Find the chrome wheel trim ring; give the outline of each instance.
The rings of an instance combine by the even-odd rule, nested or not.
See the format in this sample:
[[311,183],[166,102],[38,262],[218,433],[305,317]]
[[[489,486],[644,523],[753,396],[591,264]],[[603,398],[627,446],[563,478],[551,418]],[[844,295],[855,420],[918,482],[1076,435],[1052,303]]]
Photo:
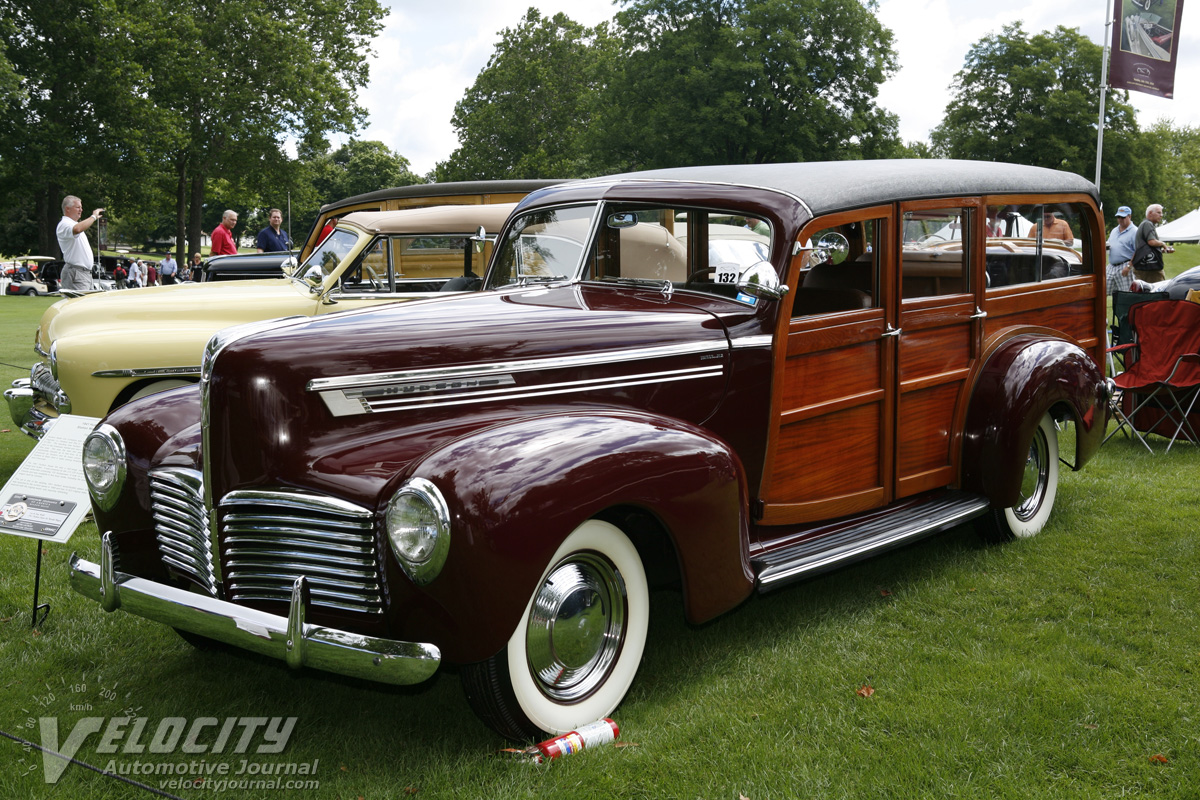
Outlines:
[[1035,431],[1023,472],[1018,503],[1013,508],[1013,512],[1021,521],[1028,521],[1036,515],[1043,502],[1049,480],[1049,449],[1045,434],[1040,426]]
[[556,702],[567,703],[576,702],[587,697],[605,682],[621,649],[626,629],[626,592],[623,578],[610,561],[595,553],[576,553],[553,569],[534,597],[527,622],[526,651],[531,676],[540,692]]

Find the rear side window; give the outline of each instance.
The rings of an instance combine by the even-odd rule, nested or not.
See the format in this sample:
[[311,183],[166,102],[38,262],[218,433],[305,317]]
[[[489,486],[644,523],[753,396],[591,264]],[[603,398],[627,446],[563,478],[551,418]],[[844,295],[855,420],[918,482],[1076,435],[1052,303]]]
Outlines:
[[1091,273],[1091,240],[1084,207],[1075,203],[1044,203],[1040,204],[991,204],[987,208],[985,255],[988,288],[994,288],[1051,281]]

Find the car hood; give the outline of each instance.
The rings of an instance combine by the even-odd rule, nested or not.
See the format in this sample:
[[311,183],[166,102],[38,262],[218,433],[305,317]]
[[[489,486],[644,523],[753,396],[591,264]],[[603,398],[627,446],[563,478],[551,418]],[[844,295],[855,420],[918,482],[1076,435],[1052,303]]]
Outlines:
[[191,329],[212,332],[236,323],[277,316],[268,312],[273,306],[282,305],[287,312],[299,303],[316,304],[316,298],[303,286],[288,279],[266,279],[253,281],[221,282],[206,284],[179,284],[91,294],[56,303],[42,317],[40,341],[44,346],[63,337],[112,331],[130,333],[138,330]]
[[[213,361],[207,392],[210,457],[222,479],[216,493],[259,485],[320,485],[339,494],[366,499],[382,475],[394,475],[399,466],[443,437],[508,419],[585,408],[627,408],[694,422],[704,421],[721,401],[729,374],[729,340],[722,322],[710,312],[665,298],[660,291],[619,289],[584,284],[458,296],[280,324],[228,344]],[[336,491],[334,487],[358,482],[354,491]]]

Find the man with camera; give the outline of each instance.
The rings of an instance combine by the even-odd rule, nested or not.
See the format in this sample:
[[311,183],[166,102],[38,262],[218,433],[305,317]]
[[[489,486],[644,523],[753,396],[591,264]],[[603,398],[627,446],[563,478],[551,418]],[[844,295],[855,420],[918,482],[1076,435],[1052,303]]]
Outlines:
[[79,197],[67,195],[62,202],[63,217],[56,227],[56,235],[65,262],[60,275],[60,288],[81,291],[90,291],[94,289],[92,274],[94,258],[85,232],[103,215],[104,208],[96,208],[89,217],[82,219],[82,203]]

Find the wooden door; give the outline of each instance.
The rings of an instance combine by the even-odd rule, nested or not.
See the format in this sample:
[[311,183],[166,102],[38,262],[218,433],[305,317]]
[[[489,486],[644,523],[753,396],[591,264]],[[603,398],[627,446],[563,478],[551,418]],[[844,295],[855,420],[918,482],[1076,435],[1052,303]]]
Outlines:
[[[829,519],[882,506],[891,500],[893,491],[896,344],[894,282],[883,278],[893,271],[894,206],[879,207],[823,217],[806,226],[800,237],[801,249],[788,273],[790,313],[782,315],[778,336],[787,345],[776,349],[772,426],[760,497],[762,525],[781,525]],[[850,247],[842,260],[813,264],[809,255],[824,233],[833,231],[846,235]]]

